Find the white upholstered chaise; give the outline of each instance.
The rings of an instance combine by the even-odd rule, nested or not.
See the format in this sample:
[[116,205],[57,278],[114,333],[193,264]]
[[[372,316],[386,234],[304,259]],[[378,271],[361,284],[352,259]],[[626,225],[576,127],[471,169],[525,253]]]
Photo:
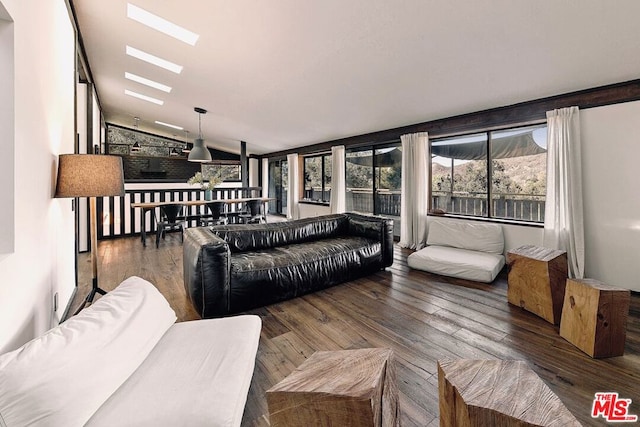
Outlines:
[[408,265],[412,268],[447,276],[488,283],[493,281],[505,264],[504,252],[504,238],[502,228],[499,224],[488,224],[477,222],[466,222],[454,220],[449,221],[435,220],[429,223],[427,242],[427,247],[410,254],[407,260]]
[[249,387],[253,373],[261,326],[259,316],[249,315],[175,323],[176,317],[166,300],[152,284],[138,277],[131,277],[77,315],[16,350],[0,356],[0,426],[130,426],[240,426]]

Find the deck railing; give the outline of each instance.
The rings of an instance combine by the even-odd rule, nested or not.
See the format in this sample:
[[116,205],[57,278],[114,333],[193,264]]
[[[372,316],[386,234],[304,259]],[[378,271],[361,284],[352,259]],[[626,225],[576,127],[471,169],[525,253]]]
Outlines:
[[[495,218],[499,218],[510,219],[533,222],[544,222],[545,201],[543,195],[533,195],[510,193],[512,194],[502,193],[500,194],[493,194],[491,215]],[[487,216],[487,198],[486,194],[462,194],[439,192],[432,193],[432,208],[444,210],[445,212],[464,215],[477,216]]]
[[[544,222],[545,201],[543,195],[511,194],[494,194],[492,202],[492,217],[533,222]],[[346,202],[347,210],[372,213],[389,216],[400,217],[401,197],[401,192],[392,190],[377,190],[375,194],[375,213],[373,193],[371,189],[348,188]],[[433,192],[431,208],[440,209],[450,213],[473,216],[487,216],[487,199],[486,194],[459,194],[439,193]]]

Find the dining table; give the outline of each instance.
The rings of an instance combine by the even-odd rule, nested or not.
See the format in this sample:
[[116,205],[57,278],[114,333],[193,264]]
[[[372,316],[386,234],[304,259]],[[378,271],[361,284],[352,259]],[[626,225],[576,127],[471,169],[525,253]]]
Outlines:
[[242,204],[254,200],[259,200],[266,203],[276,198],[262,197],[251,197],[247,198],[220,199],[210,200],[202,200],[170,201],[148,202],[139,202],[131,203],[131,208],[138,208],[142,210],[141,221],[141,241],[146,248],[146,213],[151,211],[155,217],[155,208],[165,205],[177,204],[185,206],[199,206],[214,202],[223,202],[228,206],[235,204]]

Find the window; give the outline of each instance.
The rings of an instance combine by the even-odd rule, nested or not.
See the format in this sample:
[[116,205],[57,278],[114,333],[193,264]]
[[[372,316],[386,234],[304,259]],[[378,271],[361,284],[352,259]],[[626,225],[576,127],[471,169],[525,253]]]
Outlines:
[[202,164],[202,171],[204,178],[208,180],[211,176],[216,176],[220,177],[224,181],[241,181],[241,165],[238,163],[233,163],[220,163]]
[[303,200],[328,203],[330,201],[331,189],[332,161],[331,154],[324,154],[320,155],[310,156],[304,158],[303,175],[304,173],[304,195]]
[[[347,210],[393,217],[399,219],[400,215],[401,197],[402,149],[400,143],[384,146],[385,147],[351,149],[346,151],[346,202]],[[399,226],[393,229],[399,230]]]
[[286,159],[271,160],[271,158],[268,163],[269,178],[268,183],[268,197],[275,199],[269,201],[269,212],[281,215],[287,215],[287,209],[288,171],[288,163]]
[[431,209],[437,209],[453,214],[535,222],[544,222],[544,215],[546,188],[546,136],[547,127],[543,126],[516,128],[441,139],[431,141]]

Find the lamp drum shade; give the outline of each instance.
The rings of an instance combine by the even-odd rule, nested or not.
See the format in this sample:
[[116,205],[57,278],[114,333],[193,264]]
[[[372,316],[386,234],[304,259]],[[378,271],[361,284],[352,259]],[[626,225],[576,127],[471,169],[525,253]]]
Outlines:
[[59,198],[72,197],[124,196],[124,178],[122,160],[120,156],[83,154],[64,154],[59,156],[58,174],[55,197]]

